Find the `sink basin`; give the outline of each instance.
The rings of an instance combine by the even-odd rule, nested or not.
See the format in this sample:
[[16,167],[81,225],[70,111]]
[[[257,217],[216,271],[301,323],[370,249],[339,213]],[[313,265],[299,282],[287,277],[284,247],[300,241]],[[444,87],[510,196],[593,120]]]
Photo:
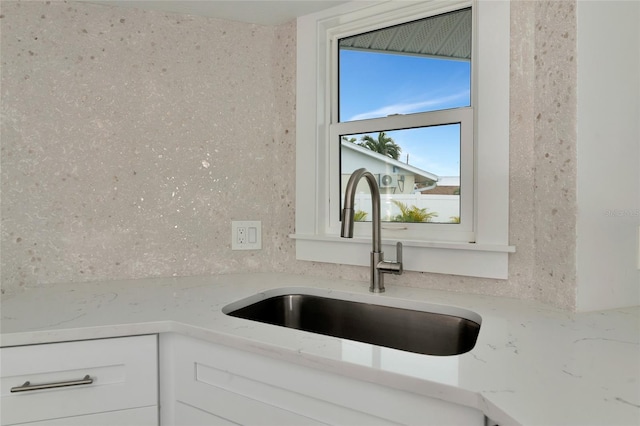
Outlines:
[[[250,298],[227,306],[222,310],[225,314],[244,319],[336,337],[422,354],[443,356],[460,354],[470,351],[475,345],[480,329],[481,317],[475,313],[458,308],[433,305],[410,303],[411,308],[373,303],[297,292],[268,296],[257,301]],[[431,306],[436,309],[422,310]]]

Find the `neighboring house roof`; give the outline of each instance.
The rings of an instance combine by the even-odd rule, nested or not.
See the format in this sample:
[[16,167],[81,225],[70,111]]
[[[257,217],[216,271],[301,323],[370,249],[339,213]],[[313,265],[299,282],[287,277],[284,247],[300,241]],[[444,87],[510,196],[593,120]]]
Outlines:
[[[358,145],[355,142],[341,141],[342,147],[369,157],[384,163],[387,165],[394,167],[399,170],[403,170],[408,173],[421,177],[428,181],[437,182],[440,178],[434,174],[394,159]],[[416,181],[420,181],[417,178]]]
[[420,191],[421,194],[436,195],[458,195],[460,187],[456,186],[436,186],[431,189],[428,189]]
[[436,186],[419,191],[423,194],[436,195],[458,195],[460,188],[460,176],[441,176]]

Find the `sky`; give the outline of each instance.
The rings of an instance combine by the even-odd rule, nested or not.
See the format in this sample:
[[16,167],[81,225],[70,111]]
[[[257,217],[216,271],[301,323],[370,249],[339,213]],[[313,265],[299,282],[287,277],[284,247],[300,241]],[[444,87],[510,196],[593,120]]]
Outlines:
[[[465,61],[443,60],[415,56],[368,52],[340,49],[340,122],[382,117],[392,114],[406,114],[469,106],[470,102],[470,63]],[[453,125],[432,127],[427,129],[415,129],[386,132],[403,149],[399,160],[405,162],[409,153],[409,164],[440,176],[459,176],[460,157],[459,138],[459,126]],[[377,138],[376,132],[371,137]]]

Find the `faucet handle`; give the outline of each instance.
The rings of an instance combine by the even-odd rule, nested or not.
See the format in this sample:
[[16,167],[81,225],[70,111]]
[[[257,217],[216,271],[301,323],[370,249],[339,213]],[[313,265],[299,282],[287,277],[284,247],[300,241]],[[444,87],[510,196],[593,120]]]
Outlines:
[[383,260],[376,263],[376,269],[383,273],[390,273],[396,275],[400,275],[403,273],[402,254],[402,242],[397,242],[396,246],[397,256],[396,261],[391,261]]
[[402,243],[398,241],[396,245],[396,263],[399,264],[399,270],[395,272],[394,273],[394,274],[401,275],[403,272],[403,247]]

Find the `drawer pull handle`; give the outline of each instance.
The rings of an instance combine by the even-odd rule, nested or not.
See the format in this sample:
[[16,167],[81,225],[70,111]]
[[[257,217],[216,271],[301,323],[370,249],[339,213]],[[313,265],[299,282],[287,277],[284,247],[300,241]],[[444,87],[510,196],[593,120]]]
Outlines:
[[26,381],[23,385],[14,387],[13,386],[10,390],[11,393],[20,392],[40,390],[47,389],[63,387],[75,386],[93,384],[93,379],[89,375],[85,375],[83,379],[57,382],[40,384],[31,384],[30,381]]

